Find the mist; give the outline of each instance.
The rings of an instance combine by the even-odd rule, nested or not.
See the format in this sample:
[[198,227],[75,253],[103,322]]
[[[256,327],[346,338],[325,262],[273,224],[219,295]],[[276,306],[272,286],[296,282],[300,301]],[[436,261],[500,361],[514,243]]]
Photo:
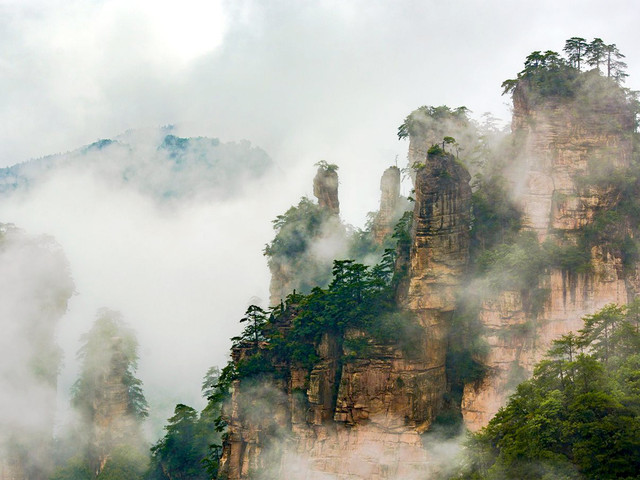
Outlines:
[[[56,337],[64,356],[58,384],[58,426],[68,418],[68,393],[79,372],[75,358],[80,335],[88,330],[99,307],[116,308],[136,332],[140,345],[139,375],[151,407],[148,437],[154,439],[176,403],[203,406],[199,385],[209,366],[226,364],[231,337],[241,331],[238,322],[249,303],[268,304],[269,273],[262,249],[273,237],[271,221],[304,195],[311,197],[315,163],[322,159],[340,166],[341,217],[348,223],[363,227],[368,212],[378,208],[380,174],[390,165],[406,166],[407,142],[397,140],[397,129],[407,115],[421,105],[467,106],[476,120],[489,110],[506,126],[510,113],[499,84],[521,69],[523,55],[542,46],[560,51],[566,38],[576,35],[612,39],[627,57],[630,88],[637,89],[640,64],[636,21],[640,8],[634,1],[594,2],[459,2],[452,6],[431,1],[377,2],[260,2],[253,0],[208,2],[88,1],[6,0],[0,4],[0,87],[5,94],[0,109],[0,166],[10,166],[52,154],[73,151],[102,139],[117,139],[125,133],[174,125],[172,135],[217,138],[222,142],[248,141],[274,160],[271,168],[258,178],[236,177],[228,195],[193,195],[189,178],[178,201],[162,202],[146,188],[132,188],[108,173],[120,154],[108,148],[94,164],[54,169],[26,189],[19,189],[0,200],[0,223],[14,223],[31,235],[51,234],[66,256],[75,287],[66,315],[57,322]],[[315,245],[321,253],[335,250],[329,243]],[[408,197],[411,187],[407,181],[401,193]],[[130,158],[146,159],[144,152]]]

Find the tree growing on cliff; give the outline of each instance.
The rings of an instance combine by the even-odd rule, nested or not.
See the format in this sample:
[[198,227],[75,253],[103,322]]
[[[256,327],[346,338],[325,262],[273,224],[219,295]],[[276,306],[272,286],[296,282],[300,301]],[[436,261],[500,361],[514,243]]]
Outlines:
[[208,401],[207,405],[199,415],[193,408],[183,404],[176,405],[173,416],[168,419],[168,423],[165,427],[166,433],[151,449],[151,461],[145,480],[172,480],[176,479],[205,480],[217,477],[220,455],[221,431],[227,426],[222,424],[222,404],[227,398],[232,377],[229,367],[221,371],[216,367],[212,367],[206,372],[201,391]]
[[623,71],[627,68],[627,64],[620,59],[626,57],[618,49],[615,44],[605,45],[605,50],[607,70],[607,78],[613,78],[619,84],[623,82],[628,75]]
[[455,478],[476,480],[509,478],[530,479],[637,479],[640,466],[640,334],[636,329],[635,317],[638,302],[627,307],[609,305],[600,311],[585,318],[585,328],[577,335],[567,335],[555,341],[546,358],[536,366],[532,379],[519,385],[515,393],[484,430],[473,436],[466,457],[471,459],[469,471]]
[[268,318],[265,310],[258,306],[254,305],[250,305],[247,309],[244,316],[240,321],[241,324],[246,324],[242,334],[231,339],[235,347],[236,346],[248,346],[252,351],[257,352],[259,348],[260,342],[266,339],[264,330],[266,326]]
[[108,466],[112,453],[120,447],[142,450],[141,422],[148,414],[148,406],[142,390],[142,383],[135,375],[138,357],[138,344],[134,333],[124,322],[120,313],[107,309],[100,309],[91,331],[82,336],[83,344],[78,353],[78,357],[81,362],[80,376],[73,386],[72,397],[72,404],[80,414],[86,433],[87,440],[85,457],[92,471],[97,475]]
[[600,72],[600,65],[604,63],[606,56],[606,45],[601,38],[595,38],[588,45],[586,48],[587,63],[591,66],[596,68]]
[[573,37],[565,41],[565,46],[563,50],[567,55],[568,60],[573,67],[580,71],[581,69],[582,61],[584,58],[588,44],[584,38],[580,37]]
[[202,464],[207,451],[206,437],[201,434],[199,426],[197,411],[190,407],[179,403],[175,408],[174,414],[168,421],[165,436],[152,447],[152,466],[147,480],[169,480],[178,479],[205,480],[209,478]]

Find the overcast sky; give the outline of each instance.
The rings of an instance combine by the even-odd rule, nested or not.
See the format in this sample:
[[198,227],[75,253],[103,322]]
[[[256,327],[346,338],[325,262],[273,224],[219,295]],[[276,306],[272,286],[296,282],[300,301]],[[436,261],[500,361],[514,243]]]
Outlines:
[[[53,153],[62,152],[133,129],[174,124],[183,136],[204,135],[227,141],[246,139],[265,149],[279,166],[279,185],[264,185],[245,198],[222,206],[191,205],[169,215],[133,194],[114,194],[80,178],[57,178],[31,199],[0,206],[0,221],[12,221],[34,233],[53,233],[68,254],[78,291],[60,331],[69,365],[76,347],[72,340],[88,329],[98,306],[120,309],[141,335],[143,380],[149,389],[160,388],[164,374],[169,379],[164,387],[189,404],[198,394],[198,383],[208,365],[224,363],[230,336],[237,333],[237,320],[252,296],[267,298],[268,277],[261,249],[271,236],[270,220],[304,194],[310,194],[315,162],[321,159],[340,165],[342,211],[347,221],[362,226],[366,212],[377,208],[379,175],[396,160],[404,167],[407,143],[397,141],[396,129],[410,111],[422,105],[467,106],[476,118],[488,111],[509,122],[508,98],[501,96],[500,83],[520,72],[525,57],[533,50],[560,50],[570,36],[597,37],[617,45],[629,65],[627,87],[640,90],[640,3],[636,0],[449,0],[201,1],[123,0],[0,0],[0,167]],[[73,381],[71,370],[62,382]]]

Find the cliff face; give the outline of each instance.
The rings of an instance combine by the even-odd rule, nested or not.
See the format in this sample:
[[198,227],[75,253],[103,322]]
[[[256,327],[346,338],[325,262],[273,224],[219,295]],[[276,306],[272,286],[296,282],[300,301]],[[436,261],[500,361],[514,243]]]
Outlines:
[[372,228],[372,234],[374,242],[379,245],[391,234],[399,216],[399,209],[401,201],[400,194],[401,173],[399,167],[389,167],[384,173],[380,182],[381,197],[379,210],[375,218]]
[[[410,136],[409,163],[415,166],[415,201],[409,238],[400,240],[395,270],[401,274],[396,293],[397,304],[416,319],[421,329],[419,347],[410,354],[392,342],[376,340],[360,329],[348,328],[342,337],[327,332],[314,347],[318,359],[308,372],[287,362],[276,366],[278,374],[267,384],[236,383],[229,409],[229,439],[224,445],[223,470],[230,479],[248,478],[252,470],[271,471],[278,478],[305,478],[372,479],[425,477],[438,468],[434,452],[422,444],[439,413],[461,411],[466,427],[475,431],[487,424],[519,382],[529,377],[555,338],[583,327],[582,317],[610,303],[625,303],[639,292],[639,266],[630,265],[620,246],[607,239],[584,240],[585,232],[621,199],[606,178],[612,172],[627,168],[631,162],[633,121],[625,111],[599,98],[586,105],[570,99],[549,99],[543,102],[530,102],[522,88],[514,92],[513,151],[505,174],[523,213],[524,235],[545,253],[547,248],[579,250],[587,258],[579,268],[547,262],[537,277],[537,285],[492,287],[476,292],[470,280],[469,261],[472,195],[469,172],[447,153],[428,155],[423,135]],[[481,379],[462,385],[460,378],[447,378],[448,368],[455,372],[448,354],[456,351],[454,346],[457,303],[465,294],[480,295],[477,320],[486,352],[471,359],[487,371]],[[399,172],[392,167],[383,176],[381,208],[373,227],[376,243],[391,231],[389,217],[398,196]],[[614,224],[619,236],[633,237],[635,230],[625,221]],[[348,345],[362,341],[368,345],[366,356],[350,349]],[[331,209],[328,195],[317,193],[321,205]],[[295,312],[291,312],[289,323],[278,328],[288,329]],[[236,362],[244,353],[235,351]],[[407,121],[409,131],[417,126]],[[480,284],[486,280],[473,277]]]
[[338,189],[339,184],[337,171],[333,168],[324,168],[320,165],[313,182],[313,192],[316,197],[321,208],[326,209],[333,214],[338,215],[340,210],[339,206]]
[[584,108],[579,102],[584,102],[584,96],[574,101],[551,100],[540,104],[530,105],[525,91],[516,88],[513,97],[514,109],[512,125],[513,137],[521,143],[518,156],[512,164],[510,173],[515,185],[516,197],[520,199],[528,226],[536,231],[543,240],[553,229],[573,233],[591,221],[596,210],[607,201],[607,191],[581,184],[580,180],[587,176],[605,173],[603,167],[614,169],[629,166],[632,150],[631,134],[633,127],[633,119],[623,111],[600,104],[596,112]]
[[[523,88],[516,88],[514,95],[513,138],[519,145],[517,156],[511,164],[509,174],[524,214],[525,227],[535,231],[541,241],[546,239],[557,244],[577,245],[584,227],[592,223],[597,214],[611,206],[615,200],[609,187],[590,184],[588,179],[629,165],[632,150],[631,135],[633,121],[623,110],[603,106],[595,113],[586,114],[583,106],[568,100],[554,100],[531,106]],[[487,424],[519,382],[530,375],[534,364],[541,360],[554,339],[583,327],[582,317],[596,311],[608,303],[625,304],[636,292],[634,276],[624,271],[621,256],[606,245],[594,245],[590,252],[591,268],[581,272],[573,272],[551,267],[539,284],[549,292],[541,312],[536,315],[525,309],[521,291],[505,291],[492,300],[483,303],[480,314],[489,354],[480,360],[487,368],[488,373],[481,381],[465,386],[462,409],[466,425],[474,431]]]
[[[413,312],[425,333],[416,350],[410,353],[393,344],[377,341],[358,329],[347,329],[343,339],[327,333],[316,347],[317,361],[309,372],[289,364],[277,366],[280,380],[258,385],[242,382],[236,383],[229,408],[229,439],[224,447],[223,470],[230,479],[246,478],[252,470],[266,471],[271,467],[278,478],[324,478],[328,473],[339,479],[405,479],[433,471],[437,462],[424,448],[420,434],[427,430],[442,407],[447,385],[445,371],[447,323],[454,309],[454,291],[460,283],[468,257],[470,202],[469,174],[449,155],[432,157],[418,173],[409,269],[402,298],[407,308]],[[362,339],[370,345],[365,356],[349,350],[347,340]],[[234,353],[234,360],[240,361],[244,353],[238,348]]]

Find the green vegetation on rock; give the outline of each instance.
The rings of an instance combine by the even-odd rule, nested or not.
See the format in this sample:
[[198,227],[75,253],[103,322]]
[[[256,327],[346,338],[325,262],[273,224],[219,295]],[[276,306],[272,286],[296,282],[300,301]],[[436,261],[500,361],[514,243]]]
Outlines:
[[577,335],[568,334],[555,341],[546,358],[535,367],[533,378],[520,384],[508,402],[482,431],[472,436],[466,454],[467,472],[454,478],[483,480],[511,478],[528,479],[636,479],[640,470],[640,328],[639,315],[640,303],[637,301],[625,307],[609,305],[598,312],[584,318],[584,327]]

